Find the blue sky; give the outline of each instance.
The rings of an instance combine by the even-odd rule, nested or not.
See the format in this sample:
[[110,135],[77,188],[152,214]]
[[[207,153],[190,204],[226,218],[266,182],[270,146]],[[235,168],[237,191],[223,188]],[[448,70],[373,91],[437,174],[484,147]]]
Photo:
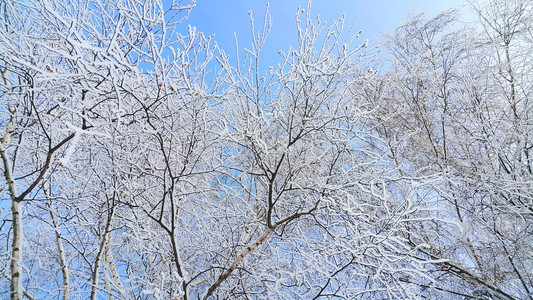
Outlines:
[[[239,39],[239,48],[249,47],[251,32],[248,11],[252,10],[256,24],[256,32],[261,27],[267,2],[271,3],[269,10],[273,20],[272,28],[267,40],[267,44],[263,54],[267,60],[273,59],[279,50],[287,50],[290,44],[296,45],[296,26],[294,14],[298,6],[306,8],[307,0],[197,0],[197,7],[192,10],[189,19],[184,22],[189,24],[208,35],[215,34],[215,39],[221,48],[231,55],[235,54],[234,31]],[[465,0],[325,0],[315,0],[312,5],[311,14],[316,17],[318,15],[329,24],[334,20],[345,14],[348,27],[357,19],[353,29],[357,31],[362,30],[361,43],[366,39],[373,44],[380,32],[389,32],[393,30],[407,17],[410,12],[425,12],[428,16],[433,16],[446,9],[468,4]]]

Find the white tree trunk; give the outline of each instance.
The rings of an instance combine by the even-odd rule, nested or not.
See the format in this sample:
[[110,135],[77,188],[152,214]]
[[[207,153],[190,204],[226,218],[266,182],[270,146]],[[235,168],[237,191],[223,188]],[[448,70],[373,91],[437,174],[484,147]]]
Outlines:
[[[2,158],[4,169],[4,176],[7,183],[12,204],[11,213],[12,213],[13,231],[13,235],[10,268],[10,289],[11,299],[16,300],[20,299],[22,294],[22,270],[20,267],[21,260],[22,258],[20,249],[21,245],[22,235],[21,202],[15,184],[12,172],[12,163],[6,152],[6,148],[9,143],[12,133],[11,131],[16,121],[15,118],[16,110],[9,108],[12,116],[8,124],[5,135],[2,139],[2,143],[0,146],[0,154]],[[5,74],[4,75],[4,82],[6,81]]]
[[[63,280],[63,299],[66,300],[68,299],[69,283],[69,279],[68,266],[66,261],[64,249],[62,241],[61,232],[58,225],[51,201],[50,202],[50,215],[52,219],[53,224],[56,238],[56,242],[58,250],[59,257]],[[45,192],[46,194],[46,189],[42,188]]]

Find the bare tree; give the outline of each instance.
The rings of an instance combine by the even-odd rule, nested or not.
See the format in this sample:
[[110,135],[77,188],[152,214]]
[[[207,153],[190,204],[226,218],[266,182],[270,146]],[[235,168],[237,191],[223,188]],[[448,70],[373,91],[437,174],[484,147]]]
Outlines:
[[441,297],[510,299],[532,297],[531,264],[531,112],[530,1],[491,2],[487,5],[471,4],[481,18],[477,25],[457,29],[458,12],[449,10],[431,19],[415,14],[383,42],[384,56],[357,39],[359,32],[346,31],[343,18],[329,25],[311,15],[311,3],[296,12],[297,46],[279,52],[279,64],[268,68],[262,57],[272,21],[267,11],[259,29],[250,12],[252,45],[229,55],[193,27],[179,25],[195,4],[179,1],[93,0],[87,2],[5,0],[0,3],[0,70],[2,74],[0,120],[3,182],[0,214],[7,217],[0,227],[4,242],[0,248],[1,285],[15,299],[29,298],[212,299],[216,298],[263,299],[347,299]]
[[[388,112],[394,122],[381,132],[391,141],[408,139],[415,145],[402,155],[392,152],[392,157],[405,173],[422,171],[433,180],[428,204],[440,208],[435,216],[443,223],[433,225],[438,235],[431,235],[427,223],[421,228],[419,240],[429,242],[434,252],[424,254],[438,258],[448,258],[450,262],[438,265],[470,287],[472,295],[487,293],[499,299],[522,298],[530,295],[531,283],[525,270],[518,267],[528,265],[532,262],[527,258],[530,220],[528,204],[523,200],[530,192],[527,165],[523,159],[527,151],[517,150],[527,130],[519,120],[528,116],[519,109],[527,103],[531,92],[529,78],[514,71],[528,68],[527,60],[518,59],[509,61],[513,48],[517,57],[528,51],[526,45],[511,45],[510,36],[493,34],[484,22],[490,19],[496,27],[513,31],[517,42],[530,12],[530,3],[508,2],[503,8],[491,2],[484,8],[476,6],[483,25],[451,32],[446,26],[453,25],[456,12],[449,12],[431,19],[425,19],[420,15],[413,17],[398,29],[395,36],[387,38],[386,47],[393,56],[393,68],[388,75],[376,83],[382,92],[368,94],[379,100],[381,96],[403,111],[399,114]],[[513,187],[518,181],[521,188],[519,193]],[[485,28],[485,33],[478,31]]]
[[[101,227],[81,211],[79,219],[88,224],[94,224],[99,243],[94,257],[70,240],[70,247],[92,265],[91,297],[97,297],[99,270],[104,259],[111,257],[106,249],[109,243],[116,206],[123,191],[121,186],[108,184],[116,160],[118,144],[112,140],[125,124],[135,122],[136,112],[129,103],[136,90],[154,78],[155,84],[150,93],[161,91],[161,85],[156,85],[159,79],[168,84],[172,78],[165,78],[164,69],[152,77],[148,71],[140,73],[139,64],[152,62],[155,55],[159,55],[157,62],[163,63],[162,53],[157,51],[159,41],[166,41],[174,33],[166,31],[166,26],[172,26],[186,16],[191,6],[176,2],[165,8],[158,2],[145,2],[141,7],[132,1],[98,1],[87,3],[36,1],[2,1],[1,57],[2,67],[2,126],[4,133],[0,151],[3,162],[2,168],[12,205],[12,221],[10,288],[12,299],[20,299],[26,292],[22,285],[31,285],[33,277],[24,278],[21,271],[38,258],[21,255],[25,251],[31,251],[32,246],[24,245],[22,213],[24,205],[33,211],[31,202],[40,202],[44,194],[40,187],[46,182],[49,187],[49,198],[64,198],[68,195],[90,200],[91,189],[96,188],[106,197],[95,198],[93,204],[106,210],[105,226]],[[57,231],[58,218],[70,218],[57,213],[52,223]],[[74,174],[84,169],[85,180]],[[106,149],[107,158],[98,153]],[[71,187],[83,185],[82,190]],[[90,201],[79,207],[88,207]],[[171,45],[164,45],[165,49],[170,49]],[[112,164],[103,166],[106,161]],[[89,180],[99,176],[98,180]]]

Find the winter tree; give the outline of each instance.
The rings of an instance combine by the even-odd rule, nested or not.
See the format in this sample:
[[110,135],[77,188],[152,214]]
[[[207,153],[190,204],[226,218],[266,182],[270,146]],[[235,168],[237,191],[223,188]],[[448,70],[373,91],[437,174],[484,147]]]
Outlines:
[[447,11],[433,18],[415,14],[375,49],[346,28],[342,18],[329,24],[311,16],[311,2],[296,11],[297,45],[280,50],[278,64],[264,69],[263,54],[272,22],[267,11],[259,23],[250,12],[252,44],[228,54],[195,28],[182,26],[195,2],[179,1],[93,0],[89,1],[45,0],[5,0],[0,3],[0,69],[2,73],[0,112],[2,185],[0,189],[3,243],[0,249],[1,291],[13,299],[221,299],[317,299],[434,298],[515,299],[531,297],[532,197],[530,99],[531,93],[531,1],[470,3],[480,20],[475,24],[460,27],[458,11]]
[[472,3],[479,17],[480,22],[466,28],[454,29],[457,12],[451,11],[430,19],[418,14],[398,28],[394,36],[387,37],[384,44],[392,56],[392,69],[374,84],[379,87],[381,99],[385,99],[395,108],[386,112],[394,122],[390,129],[383,129],[382,134],[394,143],[408,141],[414,146],[401,154],[392,153],[391,159],[403,167],[403,172],[417,174],[421,172],[431,180],[429,204],[435,209],[434,218],[442,222],[424,224],[419,238],[428,242],[433,251],[424,254],[437,258],[445,258],[449,261],[439,266],[451,278],[445,280],[448,286],[467,284],[470,295],[503,299],[531,297],[532,280],[527,270],[531,264],[531,218],[530,209],[531,175],[527,137],[530,131],[528,127],[529,99],[531,95],[530,64],[526,55],[531,44],[526,43],[531,12],[531,1],[510,1],[505,4],[491,2],[484,6]]

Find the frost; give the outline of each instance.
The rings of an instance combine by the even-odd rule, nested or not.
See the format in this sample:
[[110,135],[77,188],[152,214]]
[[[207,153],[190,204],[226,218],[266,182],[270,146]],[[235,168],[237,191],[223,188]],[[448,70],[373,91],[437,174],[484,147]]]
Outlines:
[[60,159],[59,164],[65,166],[67,166],[69,163],[70,159],[76,148],[79,141],[80,135],[81,134],[77,132],[73,134],[75,135],[74,136],[71,141],[69,146],[65,152],[63,157]]

